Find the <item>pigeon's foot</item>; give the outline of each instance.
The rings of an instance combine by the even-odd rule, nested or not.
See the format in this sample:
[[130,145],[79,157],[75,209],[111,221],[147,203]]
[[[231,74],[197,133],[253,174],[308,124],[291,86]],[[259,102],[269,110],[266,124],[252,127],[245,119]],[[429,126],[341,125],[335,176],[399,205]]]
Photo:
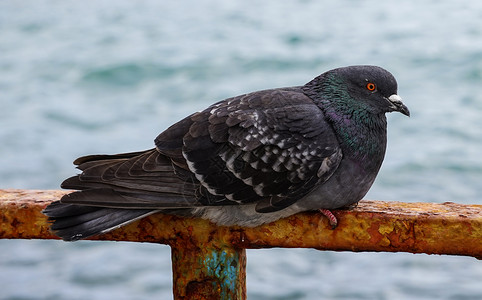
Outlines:
[[331,211],[327,209],[319,209],[319,210],[323,215],[327,217],[332,228],[333,229],[335,229],[337,227],[338,223],[337,219]]

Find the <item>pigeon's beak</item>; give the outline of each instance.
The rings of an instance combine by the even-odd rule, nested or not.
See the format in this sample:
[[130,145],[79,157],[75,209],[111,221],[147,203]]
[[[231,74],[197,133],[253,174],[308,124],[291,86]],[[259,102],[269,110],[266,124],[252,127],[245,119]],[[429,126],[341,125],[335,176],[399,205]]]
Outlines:
[[393,94],[387,99],[390,103],[390,108],[389,106],[390,111],[397,111],[409,117],[410,115],[409,109],[404,105],[400,96],[396,94]]

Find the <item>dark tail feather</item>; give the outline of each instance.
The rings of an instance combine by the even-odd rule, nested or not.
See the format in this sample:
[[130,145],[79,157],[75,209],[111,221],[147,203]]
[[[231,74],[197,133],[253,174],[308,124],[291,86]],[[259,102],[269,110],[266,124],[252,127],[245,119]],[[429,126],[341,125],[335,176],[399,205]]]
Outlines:
[[74,241],[87,238],[91,236],[107,232],[156,212],[156,210],[130,209],[104,208],[100,207],[84,206],[69,204],[64,204],[59,201],[55,201],[45,208],[43,213],[49,217],[49,221],[52,221],[51,230],[65,241]]
[[145,151],[112,155],[92,155],[79,158],[74,162],[83,173],[65,180],[62,184],[62,188],[73,189],[78,191],[64,195],[60,201],[53,202],[42,212],[49,217],[52,231],[67,242],[82,239],[109,231],[144,217],[160,210],[168,212],[187,209],[202,205],[196,198],[199,186],[193,174],[186,170],[180,173],[169,157],[162,154],[155,149]]

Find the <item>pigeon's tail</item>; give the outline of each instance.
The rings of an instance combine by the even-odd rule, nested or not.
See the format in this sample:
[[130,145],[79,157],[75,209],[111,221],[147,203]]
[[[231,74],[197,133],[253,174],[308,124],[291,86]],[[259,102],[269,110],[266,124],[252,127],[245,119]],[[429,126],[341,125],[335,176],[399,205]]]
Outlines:
[[83,173],[67,179],[62,183],[62,188],[78,190],[65,195],[60,200],[52,203],[43,212],[52,223],[51,230],[64,240],[72,241],[107,232],[158,211],[187,211],[191,208],[201,205],[197,200],[196,193],[199,185],[192,174],[184,169],[177,166],[168,158],[155,149],[142,152],[129,153],[114,155],[94,155],[79,158],[74,162]]
[[65,204],[57,201],[50,204],[43,212],[52,221],[51,230],[65,241],[74,241],[87,238],[91,236],[104,233],[120,227],[127,224],[156,212],[155,210],[134,210],[85,206],[70,204]]

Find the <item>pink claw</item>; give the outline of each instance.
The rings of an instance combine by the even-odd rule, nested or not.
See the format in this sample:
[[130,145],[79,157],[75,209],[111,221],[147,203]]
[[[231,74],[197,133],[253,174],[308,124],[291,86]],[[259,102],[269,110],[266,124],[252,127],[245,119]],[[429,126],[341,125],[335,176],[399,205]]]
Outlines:
[[327,217],[332,228],[333,229],[335,229],[337,227],[338,223],[337,219],[331,211],[327,209],[319,209],[319,210],[323,215]]

